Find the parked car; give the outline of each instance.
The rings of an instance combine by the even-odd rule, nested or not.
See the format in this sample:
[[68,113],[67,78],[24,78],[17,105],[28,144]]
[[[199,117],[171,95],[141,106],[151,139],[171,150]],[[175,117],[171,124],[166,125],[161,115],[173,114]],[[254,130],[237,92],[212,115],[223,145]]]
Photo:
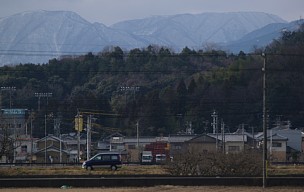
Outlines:
[[93,170],[94,168],[103,167],[108,167],[112,170],[117,170],[117,168],[121,168],[122,164],[121,159],[121,155],[118,153],[100,153],[98,154],[97,154],[90,159],[84,162],[83,161],[82,168],[89,170]]

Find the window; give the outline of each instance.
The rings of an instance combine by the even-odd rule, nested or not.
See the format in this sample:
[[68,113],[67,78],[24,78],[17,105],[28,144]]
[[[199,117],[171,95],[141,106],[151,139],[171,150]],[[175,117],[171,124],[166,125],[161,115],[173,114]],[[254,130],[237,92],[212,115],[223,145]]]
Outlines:
[[111,158],[111,156],[109,155],[103,155],[102,157],[102,161],[109,161]]
[[135,145],[128,145],[128,148],[131,149],[136,149]]
[[116,155],[112,155],[111,158],[111,160],[118,160],[118,156]]
[[277,142],[273,142],[272,145],[272,147],[282,147],[282,143]]
[[22,146],[21,147],[21,152],[23,153],[27,153],[27,147],[28,146],[24,145]]
[[95,157],[94,160],[101,160],[101,155],[99,155]]

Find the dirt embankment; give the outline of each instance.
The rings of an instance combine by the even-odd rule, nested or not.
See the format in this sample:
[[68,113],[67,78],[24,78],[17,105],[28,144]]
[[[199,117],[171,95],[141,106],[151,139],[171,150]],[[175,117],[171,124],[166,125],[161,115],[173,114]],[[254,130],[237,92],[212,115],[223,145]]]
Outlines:
[[39,192],[43,190],[45,192],[56,192],[60,191],[75,192],[155,192],[159,191],[174,192],[236,192],[234,191],[243,192],[304,192],[304,189],[299,187],[272,187],[264,189],[261,187],[235,187],[213,186],[204,186],[198,187],[194,186],[192,187],[170,186],[161,186],[141,188],[74,188],[67,186],[69,187],[55,188],[8,188],[6,189],[0,188],[0,192]]

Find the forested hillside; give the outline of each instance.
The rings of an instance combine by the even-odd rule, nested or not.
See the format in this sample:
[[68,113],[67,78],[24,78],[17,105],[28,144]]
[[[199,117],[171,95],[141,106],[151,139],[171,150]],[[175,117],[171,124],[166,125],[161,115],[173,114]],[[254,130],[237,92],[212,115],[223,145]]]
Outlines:
[[[54,117],[61,117],[61,132],[71,132],[73,128],[73,120],[78,111],[89,111],[103,114],[95,114],[95,122],[105,127],[115,128],[125,135],[135,135],[138,120],[141,135],[166,135],[184,131],[186,126],[192,125],[195,133],[211,132],[211,115],[214,110],[219,114],[219,122],[224,122],[226,131],[235,131],[242,122],[248,128],[253,126],[255,131],[262,130],[262,72],[263,60],[261,49],[249,55],[241,52],[237,55],[228,54],[223,51],[208,50],[196,51],[185,48],[178,54],[165,47],[150,46],[142,49],[135,49],[125,52],[119,47],[114,47],[96,55],[91,53],[81,56],[74,57],[70,56],[58,59],[54,59],[43,65],[23,64],[11,67],[6,66],[0,68],[0,86],[15,86],[17,90],[11,93],[12,108],[25,108],[35,112],[35,136],[43,136],[43,124],[46,111]],[[265,48],[267,68],[267,101],[269,116],[269,126],[272,126],[276,117],[280,116],[282,120],[290,120],[294,128],[304,127],[304,99],[303,95],[304,75],[304,30],[303,26],[296,32],[284,32],[282,38]],[[45,98],[41,98],[41,109],[38,113],[36,92],[49,92],[53,94],[48,100],[48,107]],[[10,96],[8,92],[2,91],[2,108],[8,108],[10,104]],[[95,131],[104,134],[104,129],[95,128]],[[53,129],[51,123],[47,126],[50,134]]]

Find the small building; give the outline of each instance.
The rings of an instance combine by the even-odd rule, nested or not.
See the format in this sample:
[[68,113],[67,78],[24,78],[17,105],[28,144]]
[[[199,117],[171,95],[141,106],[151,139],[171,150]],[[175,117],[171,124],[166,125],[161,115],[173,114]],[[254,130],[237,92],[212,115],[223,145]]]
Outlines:
[[[66,134],[62,134],[60,137],[65,146],[65,150],[68,151],[69,154],[67,162],[78,162],[84,160],[82,159],[86,159],[86,153],[87,141],[86,134],[80,134],[78,139],[78,134],[74,132],[72,133]],[[78,148],[78,142],[79,144],[80,149],[79,150]],[[80,154],[80,160],[79,158],[78,154],[79,156]],[[78,153],[78,149],[79,151]]]
[[[287,159],[287,144],[288,138],[280,135],[281,134],[276,133],[272,134],[269,132],[268,131],[269,135],[267,135],[267,149],[269,156],[269,160],[272,162],[285,162]],[[257,138],[260,140],[259,148],[262,149],[263,145],[263,141],[264,137],[263,134],[259,134],[261,135]]]
[[247,141],[247,135],[245,134],[225,134],[224,139],[225,140],[221,142],[224,143],[225,151],[224,151],[226,154],[231,153],[237,153],[242,152],[246,149],[245,148]]
[[184,143],[196,137],[197,137],[197,135],[181,134],[179,135],[170,135],[168,139],[169,144],[170,148],[170,156],[173,157],[177,154],[180,154],[182,150]]
[[96,146],[97,153],[112,151],[122,150],[124,149],[124,145],[123,142],[124,136],[121,134],[117,132],[100,139],[97,143],[97,148]]
[[[267,139],[270,140],[267,148],[270,154],[273,150],[278,151],[278,150],[281,151],[279,156],[278,153],[279,152],[275,152],[276,156],[272,155],[269,156],[273,156],[272,161],[281,161],[294,162],[303,159],[303,157],[301,157],[303,146],[303,142],[302,131],[298,129],[292,129],[290,128],[290,124],[285,125],[279,125],[271,129],[267,130]],[[260,141],[261,144],[261,140],[263,137],[263,132],[256,134],[256,139],[257,137]],[[277,141],[273,140],[277,138]],[[275,142],[274,144],[272,143]],[[285,153],[284,155],[282,154]]]
[[184,146],[183,144],[182,152],[186,152],[187,151],[195,153],[204,153],[217,152],[217,149],[216,138],[213,137],[205,134],[199,136],[197,136],[192,139],[185,141]]
[[48,163],[46,164],[53,163],[66,163],[70,162],[69,157],[70,159],[70,155],[69,150],[66,149],[66,144],[60,138],[56,137],[53,135],[49,135],[36,141],[36,145],[37,149],[34,153],[35,157],[33,160],[36,163]]
[[284,126],[283,125],[275,127],[268,131],[274,134],[276,133],[284,137],[288,138],[287,145],[288,146],[294,149],[299,152],[301,152],[302,148],[302,134],[301,130],[295,129],[291,129],[289,124]]
[[[13,109],[1,109],[1,115],[0,113],[1,119],[0,123],[3,127],[7,127],[7,129],[10,135],[15,135],[17,136],[26,134],[26,123],[27,109],[15,109],[11,108]],[[0,133],[1,135],[1,131]]]
[[287,144],[288,138],[275,133],[275,134],[268,136],[267,141],[267,146],[269,153],[269,160],[273,162],[285,162],[287,158]]
[[36,141],[39,139],[35,138],[31,138],[31,136],[29,135],[22,135],[17,138],[16,139],[15,146],[16,144],[15,155],[15,162],[18,163],[31,163],[35,157],[34,156],[34,152],[37,151],[36,146]]
[[223,134],[208,134],[209,136],[214,138],[215,139],[217,144],[216,143],[217,150],[218,152],[222,152],[226,154],[231,153],[237,153],[242,152],[246,149],[245,148],[247,141],[247,135],[243,133],[239,134],[239,133],[228,134],[227,133]]

